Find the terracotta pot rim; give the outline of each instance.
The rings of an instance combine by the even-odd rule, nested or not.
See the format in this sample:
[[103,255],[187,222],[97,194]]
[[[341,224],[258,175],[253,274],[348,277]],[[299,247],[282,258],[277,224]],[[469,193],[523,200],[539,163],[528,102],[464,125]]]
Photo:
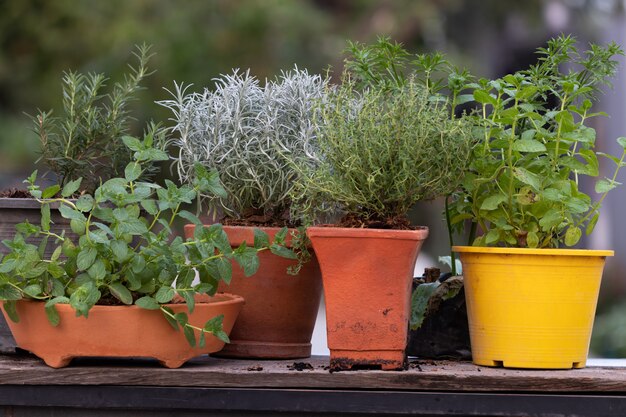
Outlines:
[[419,226],[414,230],[377,229],[369,228],[354,228],[332,227],[311,227],[307,228],[307,235],[311,237],[343,238],[342,237],[391,239],[400,240],[424,240],[428,237],[429,231],[428,227],[424,226]]
[[544,248],[540,249],[526,248],[502,247],[487,247],[465,246],[453,246],[452,251],[460,253],[471,253],[503,255],[527,255],[560,256],[584,256],[601,257],[614,256],[614,250],[598,250],[576,249],[560,249]]
[[[231,246],[236,247],[246,241],[249,246],[253,244],[254,229],[259,229],[268,234],[271,238],[283,228],[279,227],[249,226],[234,226],[222,225],[223,230],[227,233]],[[296,231],[296,228],[288,228],[289,232],[286,237],[285,244],[287,247],[291,247],[291,232]],[[196,224],[186,224],[184,228],[186,236],[189,230],[189,235],[193,235],[193,230],[195,230]],[[205,228],[211,226],[211,224],[204,224]],[[310,244],[306,247],[311,248]]]
[[[235,294],[227,293],[219,293],[211,297],[208,302],[201,299],[200,300],[196,298],[196,306],[201,305],[222,306],[232,304],[246,303],[243,297]],[[94,305],[91,310],[101,311],[103,312],[113,310],[117,310],[121,308],[132,310],[145,310],[138,306],[134,305]],[[28,299],[21,299],[16,302],[33,304],[38,303],[44,304],[43,301]],[[61,310],[71,309],[71,304],[55,304],[56,307]],[[171,303],[162,305],[170,308],[178,306],[186,306],[186,303]]]

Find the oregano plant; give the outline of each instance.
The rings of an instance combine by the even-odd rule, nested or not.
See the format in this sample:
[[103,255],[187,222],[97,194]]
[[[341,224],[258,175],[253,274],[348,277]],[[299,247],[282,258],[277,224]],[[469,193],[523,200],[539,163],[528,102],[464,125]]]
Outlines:
[[[608,85],[617,68],[616,56],[623,55],[622,49],[613,42],[604,47],[593,44],[580,54],[572,36],[561,36],[548,42],[547,47],[538,49],[539,61],[530,67],[494,80],[482,79],[472,85],[474,98],[479,107],[473,118],[483,137],[473,150],[472,161],[454,204],[450,208],[451,222],[461,227],[466,220],[472,221],[470,243],[477,246],[491,246],[498,245],[534,248],[552,248],[577,245],[583,233],[590,234],[596,225],[601,205],[608,192],[619,185],[616,180],[619,169],[625,166],[626,150],[617,156],[595,151],[596,131],[588,124],[593,118],[605,115],[591,110],[601,87]],[[582,177],[600,178],[599,158],[609,162],[614,168],[608,176],[595,181],[595,192],[599,197],[594,199],[580,188]],[[626,149],[626,138],[622,137],[616,140],[622,148]]]
[[[229,282],[232,274],[232,259],[242,268],[246,276],[253,275],[259,267],[258,252],[268,250],[280,256],[294,259],[295,253],[283,246],[287,233],[286,227],[271,241],[263,231],[255,230],[254,241],[233,249],[220,223],[205,228],[196,216],[182,207],[194,201],[199,193],[221,195],[226,194],[217,174],[197,164],[193,181],[180,187],[166,179],[164,186],[141,180],[146,167],[155,162],[169,159],[167,153],[153,145],[153,137],[148,134],[141,139],[127,136],[122,139],[132,154],[132,161],[127,164],[121,176],[110,179],[100,185],[93,194],[84,193],[77,199],[70,199],[81,186],[81,179],[66,182],[63,186],[55,185],[42,190],[36,183],[36,171],[26,180],[31,194],[41,203],[41,224],[37,225],[26,222],[19,224],[14,239],[2,242],[11,250],[0,262],[0,299],[5,301],[4,307],[11,319],[18,322],[15,306],[18,299],[31,299],[43,302],[50,323],[55,327],[59,322],[56,304],[70,304],[77,316],[87,316],[95,304],[132,305],[151,310],[159,310],[174,328],[183,331],[190,345],[204,346],[207,332],[228,343],[228,337],[222,329],[222,316],[212,318],[202,327],[190,325],[187,313],[175,313],[166,305],[177,298],[186,304],[190,313],[194,311],[196,294],[215,294],[219,280]],[[71,231],[79,236],[72,242],[63,230],[61,234],[50,231],[50,208],[57,205],[62,216],[70,220]],[[197,225],[193,239],[184,240],[179,236],[173,237],[172,226],[179,217]],[[38,248],[24,240],[33,234],[44,238]],[[50,258],[43,258],[46,245],[56,245]]]

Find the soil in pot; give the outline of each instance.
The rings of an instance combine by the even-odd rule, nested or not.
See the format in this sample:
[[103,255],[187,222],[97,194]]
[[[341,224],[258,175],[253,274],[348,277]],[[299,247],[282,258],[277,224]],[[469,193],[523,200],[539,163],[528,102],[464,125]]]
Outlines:
[[[16,324],[6,317],[12,332],[19,347],[30,352],[43,359],[46,364],[54,368],[66,367],[74,357],[143,357],[154,358],[168,368],[178,368],[191,358],[220,350],[225,343],[210,335],[206,335],[206,345],[202,348],[189,345],[182,331],[176,331],[167,321],[160,310],[145,310],[136,306],[109,306],[95,305],[89,313],[89,317],[76,317],[74,310],[68,304],[57,304],[60,321],[58,326],[54,327],[48,322],[43,303],[25,300],[17,301],[17,312],[21,320]],[[189,314],[189,323],[202,328],[206,320],[224,313],[223,329],[226,333],[230,331],[244,302],[242,297],[230,294],[219,294],[214,297],[197,296],[194,312]],[[188,311],[185,303],[167,305],[175,312]]]
[[[311,356],[311,339],[321,299],[322,287],[319,265],[314,253],[311,260],[304,265],[298,275],[290,275],[286,272],[288,267],[296,264],[296,261],[279,257],[268,251],[259,253],[260,268],[255,275],[246,278],[238,264],[233,264],[233,275],[229,286],[221,281],[217,290],[241,294],[247,300],[230,335],[231,342],[215,355],[223,357],[269,359],[288,359],[305,358]],[[254,241],[253,227],[223,226],[232,246],[237,247],[245,241],[250,243]],[[259,227],[272,238],[281,229],[274,227]],[[185,232],[187,237],[192,237],[194,225],[186,225]]]
[[326,307],[328,346],[330,350],[330,367],[332,371],[368,368],[391,370],[405,369],[407,361],[405,353],[410,306],[411,289],[414,265],[421,246],[428,233],[427,227],[414,230],[394,230],[328,227],[311,227],[307,231],[319,260],[322,272]]

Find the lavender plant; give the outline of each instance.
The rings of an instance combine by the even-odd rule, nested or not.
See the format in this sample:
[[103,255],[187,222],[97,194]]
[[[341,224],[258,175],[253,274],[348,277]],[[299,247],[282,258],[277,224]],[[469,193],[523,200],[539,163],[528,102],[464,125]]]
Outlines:
[[317,122],[314,118],[314,106],[324,95],[327,88],[327,79],[296,68],[261,86],[258,79],[246,72],[235,71],[217,78],[215,90],[204,89],[202,93],[187,93],[188,86],[176,84],[172,99],[159,102],[174,113],[172,130],[179,136],[174,143],[180,148],[176,161],[179,177],[183,183],[191,183],[195,177],[194,165],[200,164],[209,170],[217,170],[226,192],[226,197],[209,194],[202,195],[208,202],[210,211],[215,214],[220,209],[229,217],[270,225],[298,225],[299,219],[290,215],[291,198],[290,193],[299,174],[297,167],[309,167],[316,162],[311,157],[316,146]]

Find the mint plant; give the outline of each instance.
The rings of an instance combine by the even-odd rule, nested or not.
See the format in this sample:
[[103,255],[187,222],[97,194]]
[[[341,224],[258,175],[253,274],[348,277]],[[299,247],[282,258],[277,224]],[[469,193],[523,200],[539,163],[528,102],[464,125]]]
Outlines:
[[[246,276],[254,275],[259,266],[258,252],[268,250],[280,256],[295,258],[293,252],[283,246],[288,229],[283,229],[272,242],[261,230],[255,230],[253,246],[242,245],[232,250],[227,236],[219,223],[205,228],[195,215],[183,209],[183,205],[192,203],[199,193],[224,196],[225,192],[217,173],[196,164],[193,182],[180,187],[165,179],[165,186],[141,180],[142,175],[150,164],[168,159],[168,154],[154,146],[154,137],[148,133],[142,140],[128,136],[121,138],[132,154],[133,160],[124,167],[123,176],[112,178],[101,184],[93,194],[84,193],[76,200],[70,199],[81,186],[81,178],[41,190],[36,184],[37,172],[33,173],[27,180],[31,194],[41,203],[41,225],[19,223],[14,239],[2,242],[11,250],[0,262],[0,299],[5,301],[4,307],[11,319],[17,322],[16,300],[31,299],[43,302],[50,323],[55,327],[59,322],[56,304],[68,304],[76,311],[76,315],[88,317],[90,309],[96,304],[135,305],[144,309],[159,310],[175,329],[182,329],[190,345],[204,346],[207,332],[228,343],[228,338],[222,327],[223,316],[211,318],[202,328],[190,325],[186,313],[175,313],[165,305],[180,296],[191,313],[195,306],[194,294],[215,294],[219,280],[231,281],[233,259],[242,269]],[[77,241],[70,240],[64,232],[57,234],[50,230],[50,205],[57,205],[62,216],[70,220],[71,231],[78,235]],[[197,225],[193,239],[172,238],[172,225],[179,217]],[[36,235],[44,237],[39,247],[25,242],[25,237]],[[55,244],[56,248],[49,259],[42,257],[47,244]],[[194,284],[197,271],[199,282]]]
[[[141,89],[140,82],[151,73],[147,66],[152,55],[150,46],[144,45],[137,47],[133,54],[137,60],[136,65],[129,65],[129,71],[122,81],[114,83],[107,93],[106,76],[100,73],[83,74],[71,71],[65,73],[62,79],[63,85],[62,115],[55,117],[52,111],[40,111],[36,116],[32,116],[33,129],[41,141],[40,159],[55,176],[56,181],[62,186],[77,178],[82,177],[81,189],[91,192],[98,186],[100,180],[105,181],[124,172],[124,168],[131,161],[131,155],[121,139],[130,133],[133,120],[129,106]],[[159,126],[153,126],[160,136],[164,133]],[[146,166],[143,170],[147,173],[152,170]]]
[[[591,119],[605,114],[591,111],[601,86],[609,85],[617,67],[616,57],[624,53],[614,42],[604,47],[593,44],[584,53],[579,53],[571,36],[562,36],[548,42],[547,48],[538,48],[539,62],[527,69],[493,80],[482,79],[472,85],[474,99],[480,106],[474,117],[476,126],[480,128],[482,139],[473,150],[472,161],[462,187],[450,209],[451,222],[460,228],[467,219],[473,224],[469,242],[477,246],[499,245],[535,248],[553,248],[576,245],[583,233],[590,234],[597,222],[601,205],[608,192],[618,186],[617,173],[625,164],[626,151],[617,156],[595,151],[596,131],[588,125]],[[579,188],[583,176],[594,178],[600,176],[599,157],[614,165],[613,174],[595,181],[595,192],[600,196],[595,201]],[[616,139],[622,148],[626,148],[626,138]]]

